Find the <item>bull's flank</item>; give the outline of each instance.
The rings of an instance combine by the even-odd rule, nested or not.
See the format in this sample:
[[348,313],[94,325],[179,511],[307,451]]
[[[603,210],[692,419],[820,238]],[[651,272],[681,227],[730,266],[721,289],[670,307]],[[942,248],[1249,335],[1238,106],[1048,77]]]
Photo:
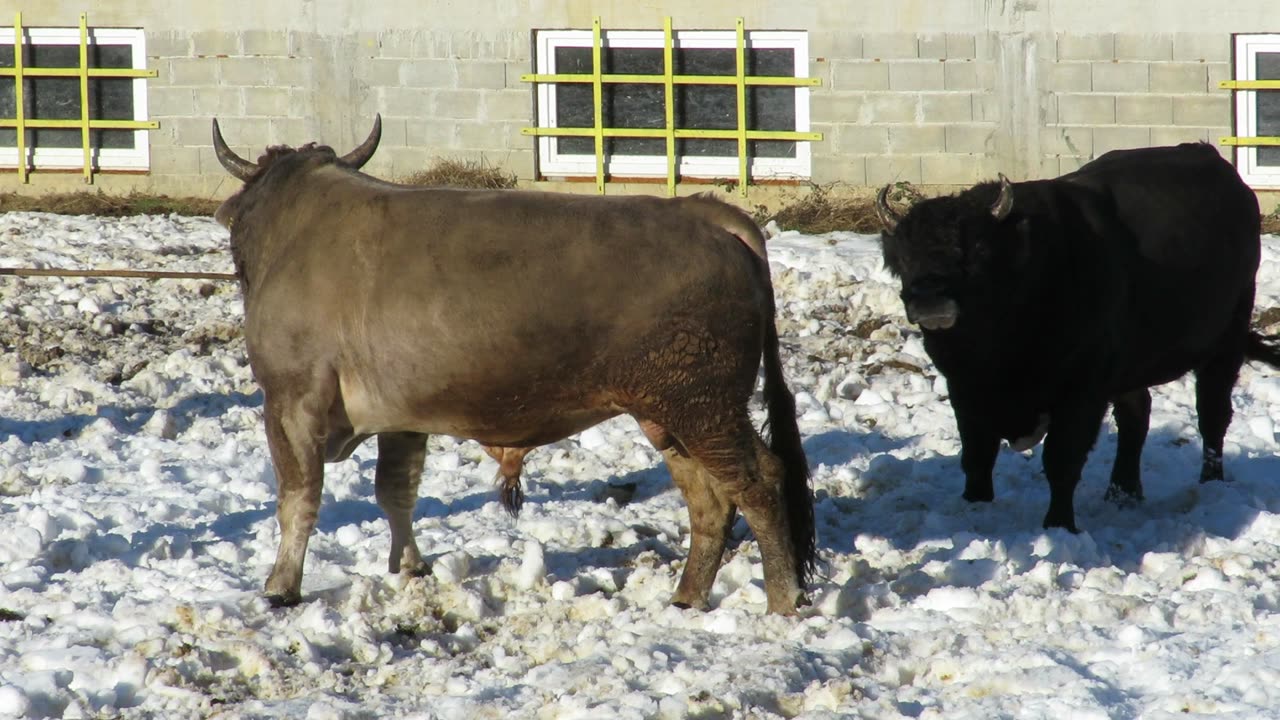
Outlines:
[[[364,144],[342,157],[325,145],[272,146],[254,163],[230,151],[215,120],[212,137],[219,162],[244,185],[214,215],[231,232],[231,249],[244,301],[244,331],[249,362],[264,394],[264,421],[278,485],[279,550],[264,592],[278,606],[300,602],[304,557],[320,504],[324,463],[344,460],[366,437],[377,436],[376,497],[391,526],[390,573],[421,573],[428,570],[410,527],[430,432],[477,440],[499,461],[503,504],[514,513],[520,506],[519,471],[525,453],[621,414],[631,415],[665,461],[689,508],[690,551],[672,602],[705,609],[737,510],[741,510],[760,547],[769,612],[794,613],[815,560],[815,535],[809,471],[779,353],[774,300],[762,233],[748,215],[710,196],[670,199],[420,187],[385,182],[359,172],[379,145],[380,119]],[[769,441],[753,425],[748,407],[763,363]]]

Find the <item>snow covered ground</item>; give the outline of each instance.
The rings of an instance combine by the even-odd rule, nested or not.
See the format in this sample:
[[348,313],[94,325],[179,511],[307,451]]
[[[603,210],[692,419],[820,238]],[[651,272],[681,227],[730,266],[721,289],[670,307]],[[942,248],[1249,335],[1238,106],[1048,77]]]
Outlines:
[[[744,525],[719,577],[709,613],[668,606],[688,541],[686,512],[659,459],[629,419],[614,420],[531,455],[525,477],[528,500],[518,521],[501,511],[491,482],[497,466],[475,443],[434,437],[414,522],[420,545],[434,559],[434,575],[404,582],[385,573],[389,532],[373,498],[373,443],[328,469],[324,503],[308,559],[303,605],[276,611],[258,596],[275,553],[274,482],[260,419],[261,398],[245,363],[237,288],[218,282],[0,278],[0,717],[527,718],[1113,718],[1262,717],[1280,713],[1280,464],[1274,419],[1280,409],[1280,374],[1248,366],[1237,389],[1225,465],[1234,482],[1201,486],[1193,394],[1186,380],[1158,389],[1143,465],[1147,502],[1121,511],[1102,500],[1116,441],[1109,423],[1091,457],[1076,497],[1081,535],[1039,529],[1048,494],[1038,450],[999,455],[994,504],[971,505],[960,499],[959,443],[944,388],[901,308],[872,236],[784,234],[770,243],[789,374],[814,475],[821,563],[808,610],[793,619],[765,615],[758,553]],[[0,216],[0,266],[119,267],[229,271],[226,233],[209,220],[174,216],[118,220],[10,213]],[[1267,237],[1259,306],[1280,306],[1280,239]]]

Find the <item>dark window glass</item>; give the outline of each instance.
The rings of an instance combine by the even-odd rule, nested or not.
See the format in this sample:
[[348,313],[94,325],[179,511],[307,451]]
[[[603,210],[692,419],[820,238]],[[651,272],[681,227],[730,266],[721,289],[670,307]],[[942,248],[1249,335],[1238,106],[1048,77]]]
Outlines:
[[[737,88],[731,85],[677,85],[674,90],[674,119],[677,129],[713,129],[732,130],[737,128]],[[662,84],[606,84],[603,89],[603,123],[606,128],[665,128],[665,91]],[[791,87],[748,87],[746,93],[747,129],[795,131],[795,89]],[[675,75],[736,75],[736,49],[676,48],[673,54]],[[592,84],[557,84],[556,89],[556,125],[563,127],[593,127],[594,120]],[[662,49],[606,48],[602,50],[603,73],[661,75],[664,69]],[[793,77],[794,53],[792,49],[746,49],[746,75]],[[737,157],[737,140],[690,139],[678,141],[676,152],[682,156],[715,157]],[[666,156],[666,140],[661,138],[614,138],[606,140],[606,154]],[[592,73],[592,49],[562,47],[555,50],[556,73]],[[796,157],[795,141],[749,141],[748,154],[758,157]],[[559,138],[559,149],[561,153],[594,155],[593,138]]]
[[[24,114],[30,119],[78,120],[81,116],[80,78],[31,77],[24,79]],[[94,119],[111,119],[132,120],[134,116],[132,79],[123,78],[91,78],[89,82],[89,116]],[[74,68],[79,66],[79,45],[32,45],[26,45],[25,66],[29,68]],[[132,68],[132,51],[130,45],[110,44],[94,44],[87,48],[88,66],[92,68]],[[27,130],[27,145],[31,147],[58,148],[81,148],[81,130],[60,128]],[[89,143],[95,148],[134,149],[134,132],[126,130],[92,130]],[[0,117],[13,119],[16,115],[14,78],[1,78],[0,83]],[[0,127],[0,146],[16,147],[16,129]],[[0,46],[0,67],[14,67],[13,45]]]
[[[1280,90],[1264,90],[1257,93],[1257,132],[1259,136],[1280,136]],[[1256,57],[1256,80],[1280,80],[1280,53],[1258,53]],[[1280,147],[1274,146],[1257,148],[1258,165],[1280,168]]]

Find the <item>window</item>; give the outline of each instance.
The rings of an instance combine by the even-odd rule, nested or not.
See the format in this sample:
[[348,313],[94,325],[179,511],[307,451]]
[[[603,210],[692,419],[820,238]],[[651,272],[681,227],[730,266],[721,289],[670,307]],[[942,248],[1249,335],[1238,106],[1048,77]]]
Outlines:
[[[669,24],[665,31],[601,31],[600,124],[604,130],[602,170],[614,178],[667,177],[736,178],[745,170],[749,179],[802,179],[810,177],[810,143],[821,136],[809,133],[809,98],[808,59],[807,33],[786,31],[670,31]],[[587,176],[597,174],[595,126],[596,116],[592,30],[547,30],[535,32],[535,70],[536,94],[539,173],[552,176]],[[737,54],[738,32],[743,32],[745,107],[740,114],[738,106]],[[665,33],[672,33],[672,80],[665,79]],[[552,134],[563,128],[591,128],[574,137]],[[744,168],[739,159],[740,142],[744,138],[748,161]],[[726,78],[721,83],[709,84],[690,76]],[[576,74],[587,81],[567,82],[559,77]],[[668,123],[675,139],[669,146]],[[740,132],[740,119],[745,122],[745,133]]]
[[[20,28],[22,43],[16,50],[14,28],[0,28],[0,166],[17,167],[25,179],[25,169],[84,168],[87,177],[92,169],[140,170],[149,167],[148,128],[156,125],[147,122],[146,77],[155,75],[145,70],[145,40],[141,29],[84,28],[86,71],[81,70],[81,28]],[[82,81],[87,95],[88,153],[85,147]],[[21,146],[18,135],[20,126],[23,133]],[[25,157],[19,162],[20,147]]]
[[1237,166],[1243,178],[1253,187],[1280,188],[1280,34],[1262,35],[1238,35],[1235,39],[1235,83],[1226,84],[1236,89],[1235,131],[1238,137],[1232,139],[1238,146],[1236,152]]

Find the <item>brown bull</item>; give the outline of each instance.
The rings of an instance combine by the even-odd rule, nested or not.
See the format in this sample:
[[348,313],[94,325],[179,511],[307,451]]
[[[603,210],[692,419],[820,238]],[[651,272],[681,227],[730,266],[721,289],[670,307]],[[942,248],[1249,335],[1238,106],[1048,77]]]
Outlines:
[[[390,572],[426,571],[410,525],[429,432],[474,439],[493,448],[529,448],[559,440],[619,414],[631,414],[664,457],[690,511],[692,545],[673,603],[704,609],[738,508],[759,540],[769,611],[793,613],[815,558],[815,537],[808,469],[796,423],[794,401],[782,375],[771,283],[759,228],[740,212],[712,198],[595,197],[531,192],[435,189],[394,185],[360,173],[380,138],[380,120],[365,143],[341,158],[326,146],[272,147],[254,164],[228,149],[214,121],[213,139],[218,159],[245,186],[218,209],[216,219],[231,230],[231,247],[243,295],[247,354],[265,399],[264,425],[277,476],[280,547],[264,592],[275,605],[299,602],[306,546],[317,518],[325,462],[345,459],[366,437],[377,435],[376,497],[391,530]],[[762,360],[770,442],[761,440],[747,410]]]

